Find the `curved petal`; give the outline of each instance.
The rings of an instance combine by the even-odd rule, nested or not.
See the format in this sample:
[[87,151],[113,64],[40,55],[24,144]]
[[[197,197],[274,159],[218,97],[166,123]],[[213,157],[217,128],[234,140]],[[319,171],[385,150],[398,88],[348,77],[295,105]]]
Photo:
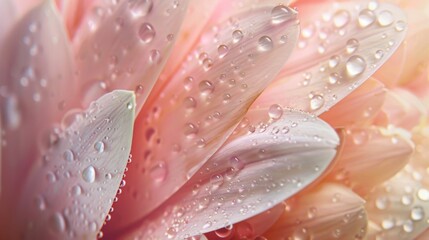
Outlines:
[[12,1],[10,0],[4,0],[0,1],[0,53],[3,53],[2,48],[2,46],[6,37],[6,36],[11,28],[17,16],[16,17],[15,7]]
[[[223,143],[244,115],[248,107],[279,71],[291,52],[298,34],[298,25],[295,11],[282,5],[279,19],[274,25],[270,17],[273,6],[254,9],[242,13],[234,17],[237,21],[234,26],[228,21],[209,29],[202,37],[198,48],[194,50],[187,61],[162,92],[151,96],[137,120],[132,154],[137,163],[131,168],[128,175],[135,185],[124,190],[124,196],[127,200],[127,205],[119,206],[113,219],[119,226],[128,224],[141,218],[160,205],[183,185],[208,159]],[[288,34],[289,39],[285,44],[280,38]],[[131,205],[133,210],[128,210]]]
[[127,89],[136,90],[138,109],[142,106],[156,81],[168,57],[176,35],[179,30],[183,17],[186,12],[187,0],[175,1],[163,0],[159,1],[139,0],[132,1],[120,1],[112,6],[96,7],[91,14],[85,21],[87,28],[81,29],[74,40],[76,52],[76,63],[79,70],[78,75],[84,101],[84,106],[88,104],[95,98],[113,89]]
[[331,108],[329,111],[323,113],[320,117],[334,127],[345,127],[354,125],[356,126],[367,125],[377,116],[384,102],[386,95],[386,90],[383,84],[376,80],[377,79],[370,78],[353,92]]
[[337,159],[335,167],[327,177],[330,180],[345,183],[355,191],[361,194],[367,192],[377,185],[389,179],[402,169],[409,161],[414,149],[414,145],[409,137],[400,135],[391,130],[390,132],[386,129],[366,127],[367,128],[347,128],[345,138],[341,140],[344,143],[343,150]]
[[364,204],[364,200],[344,186],[326,183],[304,194],[293,198],[287,201],[286,211],[284,213],[271,229],[270,229],[263,235],[268,239],[364,239],[366,231],[367,219]]
[[373,10],[367,9],[368,1],[345,1],[336,3],[317,3],[304,5],[300,7],[302,30],[298,48],[294,53],[277,80],[272,84],[268,88],[255,102],[254,107],[267,107],[274,103],[279,104],[284,107],[291,107],[319,114],[326,111],[364,82],[392,55],[406,35],[406,29],[405,16],[400,9],[388,4],[381,3]]
[[84,17],[89,11],[93,5],[96,0],[84,0],[86,1],[78,0],[74,1],[64,0],[55,0],[58,7],[63,17],[66,27],[68,31],[68,34],[71,39],[74,37],[75,33],[80,26]]
[[273,123],[267,122],[256,128],[254,133],[250,133],[230,139],[183,187],[160,207],[139,223],[134,225],[139,230],[128,234],[141,237],[145,239],[159,239],[167,237],[175,239],[181,239],[218,229],[252,217],[266,210],[290,197],[307,186],[322,174],[334,158],[339,141],[337,134],[331,127],[322,121],[304,113],[292,111],[285,111],[284,117]]
[[54,129],[58,127],[53,123],[59,123],[65,112],[76,104],[74,81],[73,63],[67,37],[59,17],[52,2],[48,1],[29,12],[14,28],[7,40],[7,51],[2,59],[1,63],[6,70],[0,72],[0,99],[5,147],[2,153],[3,165],[2,177],[4,182],[4,192],[12,202],[17,189],[21,184],[34,161],[42,152],[46,150],[55,139]]
[[404,169],[394,177],[373,190],[367,197],[367,202],[365,207],[368,213],[368,218],[372,226],[372,231],[369,232],[368,239],[399,239],[410,240],[414,239],[427,229],[429,224],[427,218],[429,211],[429,193],[428,186],[423,186],[421,182],[422,178],[427,178],[427,174],[419,172],[408,164]]
[[[17,230],[16,234],[25,239],[94,239],[102,226],[117,193],[130,152],[134,117],[135,98],[133,92],[115,91],[104,96],[91,104],[88,110],[69,127],[61,133],[58,140],[34,166],[20,197],[18,207],[13,210],[14,214],[8,218],[2,214],[3,221],[11,221],[11,230]],[[1,233],[7,236],[8,232]],[[8,237],[4,239],[16,239]],[[17,216],[16,220],[12,216]]]

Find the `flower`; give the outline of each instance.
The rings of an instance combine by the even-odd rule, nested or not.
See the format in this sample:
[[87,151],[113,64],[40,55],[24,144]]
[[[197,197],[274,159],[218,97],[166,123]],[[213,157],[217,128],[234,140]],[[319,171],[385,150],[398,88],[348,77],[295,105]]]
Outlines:
[[[157,0],[85,1],[33,1],[17,4],[1,0],[0,46],[1,159],[1,238],[79,239],[90,238],[182,239],[187,238],[240,239],[338,238],[342,239],[387,238],[414,239],[429,227],[424,215],[428,210],[429,191],[426,186],[427,90],[427,51],[423,52],[426,15],[415,9],[428,9],[424,0],[412,4],[397,0],[398,7],[385,2],[367,1],[294,1],[289,7],[286,2],[249,0],[239,1]],[[393,75],[392,68],[401,70]]]

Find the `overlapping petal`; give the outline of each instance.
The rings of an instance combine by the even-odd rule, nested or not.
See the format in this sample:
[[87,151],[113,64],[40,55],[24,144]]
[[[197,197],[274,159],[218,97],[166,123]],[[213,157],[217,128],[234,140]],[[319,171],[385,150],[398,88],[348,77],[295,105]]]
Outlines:
[[[276,75],[286,61],[296,42],[298,31],[298,25],[295,11],[277,3],[266,7],[250,9],[233,17],[234,21],[228,20],[218,25],[208,28],[200,40],[198,47],[193,50],[188,59],[160,93],[149,99],[137,120],[132,155],[138,164],[132,167],[128,175],[135,185],[124,190],[123,196],[126,204],[119,202],[118,213],[113,219],[118,225],[125,225],[140,219],[160,205],[183,185],[210,157],[223,143],[244,115],[250,105]],[[277,14],[275,20],[271,19],[273,10]],[[129,206],[133,206],[133,210],[129,211]]]
[[[131,144],[135,105],[135,100],[133,92],[114,91],[93,102],[85,112],[63,132],[61,132],[57,141],[34,165],[26,183],[17,201],[19,206],[14,210],[16,218],[9,218],[10,227],[17,227],[16,231],[2,232],[4,239],[22,238],[27,239],[80,239],[95,238],[105,219],[113,202],[119,186],[126,184],[122,178],[128,160]],[[21,234],[18,236],[10,236],[6,234],[15,232]]]
[[254,107],[267,107],[274,103],[307,111],[317,114],[321,114],[330,108],[359,86],[373,74],[393,53],[405,37],[406,33],[406,18],[400,9],[392,5],[383,3],[377,4],[366,1],[347,1],[335,3],[328,1],[316,2],[314,1],[310,4],[302,3],[298,5],[303,27],[297,49],[275,83],[271,84],[267,90],[256,101]]

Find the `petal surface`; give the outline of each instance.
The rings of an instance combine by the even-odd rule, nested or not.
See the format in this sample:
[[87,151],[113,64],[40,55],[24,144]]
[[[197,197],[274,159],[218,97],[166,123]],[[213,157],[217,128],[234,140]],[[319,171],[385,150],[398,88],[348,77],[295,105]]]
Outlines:
[[175,194],[160,207],[141,222],[138,227],[138,231],[131,234],[146,239],[160,239],[164,238],[181,239],[218,229],[247,219],[275,206],[304,188],[321,175],[331,162],[335,155],[339,140],[335,131],[322,121],[305,113],[285,110],[284,117],[275,122],[265,124],[255,128],[255,132],[229,139],[227,143]]
[[136,91],[138,109],[144,103],[165,63],[168,57],[186,10],[187,0],[175,1],[162,0],[160,1],[142,0],[121,1],[114,4],[95,7],[85,21],[85,28],[80,29],[74,40],[76,52],[76,61],[83,99],[85,107],[95,98],[113,89],[127,89]]
[[[233,17],[237,22],[233,25],[228,21],[208,29],[201,39],[198,47],[192,51],[189,58],[161,93],[152,96],[144,107],[136,122],[132,154],[137,164],[130,168],[128,175],[135,185],[124,190],[123,197],[127,198],[127,204],[119,207],[112,221],[120,225],[128,224],[141,218],[160,205],[183,185],[210,157],[224,142],[244,115],[250,105],[280,70],[291,52],[298,34],[298,25],[295,11],[282,5],[278,7],[286,10],[281,12],[282,21],[272,22],[271,12],[277,3],[267,7],[249,10]],[[281,41],[283,35],[288,35],[290,39],[286,42]],[[133,205],[133,211],[128,209]]]
[[135,106],[135,98],[133,92],[119,91],[114,91],[93,102],[89,108],[59,136],[58,142],[48,150],[44,156],[38,160],[31,173],[19,199],[19,207],[16,211],[18,232],[25,239],[94,239],[102,226],[112,204],[119,187],[125,183],[122,178],[129,156],[131,145]]
[[323,240],[334,239],[364,239],[366,231],[367,219],[363,200],[349,189],[343,186],[330,183],[325,183],[300,196],[294,197],[286,202],[286,210],[272,228],[267,231],[263,236],[267,239],[319,239]]
[[393,128],[390,130],[379,128],[365,127],[363,128],[352,128],[346,129],[345,139],[342,139],[343,144],[343,148],[332,171],[327,177],[329,180],[347,184],[350,187],[355,191],[362,194],[367,192],[377,185],[391,178],[405,166],[409,161],[414,149],[414,145],[408,136],[402,136],[394,132]]
[[4,131],[4,146],[2,154],[3,164],[2,177],[7,197],[13,197],[35,160],[42,152],[46,150],[55,139],[55,130],[59,127],[53,123],[60,123],[62,117],[70,107],[74,106],[79,99],[74,98],[75,94],[73,66],[69,44],[63,26],[52,2],[46,1],[31,11],[18,22],[9,35],[6,44],[6,51],[1,61],[0,68],[6,70],[0,72],[0,98],[2,122]]
[[4,42],[4,40],[7,34],[11,28],[16,18],[16,11],[12,1],[7,0],[4,0],[0,1],[0,49],[0,53],[2,53],[1,49]]
[[321,114],[330,108],[359,86],[373,74],[395,51],[406,35],[406,21],[403,12],[398,8],[388,4],[380,3],[376,7],[368,5],[368,1],[349,1],[334,3],[328,1],[309,4],[305,4],[299,7],[301,24],[303,27],[297,49],[294,53],[277,80],[255,101],[254,107],[266,107],[276,103],[284,107],[290,107],[311,112],[317,114]]

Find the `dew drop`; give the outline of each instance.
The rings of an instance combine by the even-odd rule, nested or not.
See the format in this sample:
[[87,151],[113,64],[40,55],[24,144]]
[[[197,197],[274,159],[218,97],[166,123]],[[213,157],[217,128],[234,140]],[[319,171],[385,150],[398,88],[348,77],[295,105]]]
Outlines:
[[150,175],[152,179],[153,179],[155,183],[160,183],[164,181],[166,179],[167,175],[167,168],[165,162],[159,162],[150,169]]
[[215,233],[218,237],[223,238],[225,238],[229,237],[232,233],[232,229],[224,228],[223,228],[216,230]]
[[335,55],[333,56],[329,59],[328,64],[330,68],[336,68],[334,67],[338,66],[340,60],[339,56]]
[[104,152],[105,146],[104,142],[102,141],[97,141],[94,145],[94,149],[99,153],[100,153]]
[[423,219],[425,214],[424,209],[422,207],[418,206],[414,207],[413,207],[410,214],[411,219],[415,221],[419,221]]
[[429,190],[425,189],[426,188],[422,188],[418,190],[417,195],[418,198],[423,201],[429,201]]
[[328,80],[330,84],[334,84],[338,83],[338,81],[340,77],[338,73],[331,73],[328,78]]
[[395,30],[399,32],[401,32],[405,30],[407,25],[404,21],[400,20],[401,21],[396,22],[395,26]]
[[348,54],[352,54],[352,53],[356,52],[357,48],[358,50],[359,44],[358,40],[354,39],[351,39],[347,41],[346,46],[346,50]]
[[158,64],[160,63],[162,58],[161,57],[161,52],[158,50],[154,49],[150,51],[149,56],[149,61],[153,64]]
[[19,109],[18,99],[14,96],[10,96],[5,99],[5,100],[2,105],[3,105],[4,113],[2,120],[4,121],[3,123],[8,129],[13,130],[19,127],[21,123],[21,112]]
[[310,107],[312,111],[320,109],[323,105],[324,105],[325,101],[323,96],[319,95],[315,95],[311,97],[310,102]]
[[280,105],[276,104],[272,104],[274,105],[271,105],[268,111],[268,114],[271,119],[276,120],[280,119],[283,114],[283,109]]
[[80,185],[76,185],[71,188],[71,192],[70,192],[72,196],[76,197],[81,195],[82,191],[82,189]]
[[361,57],[356,55],[349,58],[346,64],[346,68],[347,74],[348,76],[353,78],[363,73],[366,67],[366,63],[364,59]]
[[186,97],[183,102],[184,107],[187,109],[192,109],[196,108],[197,102],[193,97]]
[[377,50],[374,55],[375,59],[379,60],[384,56],[384,52],[381,50]]
[[41,211],[45,210],[46,208],[46,202],[44,197],[40,195],[36,197],[35,201],[37,208]]
[[240,159],[239,158],[234,156],[230,158],[230,164],[233,169],[237,171],[242,170],[245,166],[245,162]]
[[170,229],[169,227],[165,233],[167,237],[167,239],[172,239],[176,237],[177,233],[177,232],[176,228],[172,227],[170,227]]
[[243,37],[243,34],[241,30],[236,30],[234,31],[233,31],[232,35],[233,43],[237,43],[241,41]]
[[204,80],[199,83],[199,89],[201,94],[203,95],[207,95],[213,92],[214,90],[214,86],[210,81]]
[[140,39],[143,43],[147,43],[151,42],[154,38],[156,33],[154,28],[153,27],[153,26],[148,23],[143,23],[140,27],[138,33]]
[[69,149],[67,149],[63,154],[64,159],[69,162],[74,161],[74,153]]
[[350,20],[350,15],[348,11],[344,10],[339,10],[334,14],[333,19],[334,26],[337,28],[342,28],[348,24]]
[[360,27],[365,28],[372,24],[375,20],[375,16],[373,12],[372,11],[368,9],[363,9],[359,14],[358,18],[358,22]]
[[62,214],[58,212],[55,212],[51,217],[51,225],[54,231],[58,233],[61,233],[65,231],[66,229],[66,222]]
[[258,50],[262,52],[266,52],[272,50],[273,46],[273,43],[271,38],[267,36],[262,36],[258,41]]
[[96,176],[95,168],[91,165],[89,166],[82,171],[82,177],[85,182],[92,183],[95,181],[95,174]]
[[148,15],[146,14],[150,13],[153,7],[153,3],[152,0],[135,0],[133,1],[129,1],[129,5],[130,11],[133,17],[136,18],[142,17]]
[[279,24],[284,22],[288,20],[290,15],[289,12],[288,8],[282,5],[277,5],[279,6],[274,7],[271,12],[271,20],[273,24]]
[[379,25],[383,27],[385,27],[391,25],[394,21],[394,17],[392,13],[390,11],[384,10],[385,11],[381,11],[377,16],[377,20]]
[[225,57],[229,50],[229,48],[225,45],[220,45],[218,48],[219,59],[220,58],[221,58]]

